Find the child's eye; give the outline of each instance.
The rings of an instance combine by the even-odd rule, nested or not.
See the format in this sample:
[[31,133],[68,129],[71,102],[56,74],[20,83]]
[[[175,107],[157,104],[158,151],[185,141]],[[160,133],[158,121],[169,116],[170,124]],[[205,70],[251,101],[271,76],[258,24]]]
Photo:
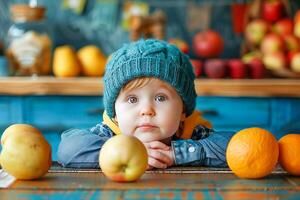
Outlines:
[[127,98],[127,102],[131,103],[132,104],[137,102],[138,101],[137,97],[135,97],[131,96]]
[[167,97],[163,95],[159,95],[155,97],[155,100],[161,102],[166,101]]

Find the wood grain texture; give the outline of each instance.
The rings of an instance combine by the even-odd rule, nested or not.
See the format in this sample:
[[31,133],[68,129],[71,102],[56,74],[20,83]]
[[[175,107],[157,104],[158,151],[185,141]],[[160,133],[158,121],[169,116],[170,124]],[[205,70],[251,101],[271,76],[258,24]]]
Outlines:
[[[96,95],[94,96],[103,95],[103,83],[102,78],[90,78],[86,77],[68,78],[42,77],[2,77],[0,80],[0,94],[7,95]],[[196,91],[199,96],[243,96],[266,97],[270,96],[289,97],[300,97],[300,80],[296,79],[260,79],[256,80],[252,79],[243,79],[239,80],[225,79],[198,79],[195,81]]]
[[17,180],[14,184],[7,188],[1,190],[1,199],[79,199],[178,199],[275,199],[299,199],[300,191],[299,185],[300,181],[300,177],[294,177],[289,175],[278,166],[270,175],[262,179],[251,180],[247,179],[241,179],[235,176],[229,168],[186,167],[173,167],[163,170],[148,170],[137,182],[123,183],[113,182],[107,179],[99,169],[80,169],[64,168],[55,162],[46,175],[40,179],[28,181]]
[[213,173],[188,173],[184,174],[180,173],[145,173],[138,181],[129,183],[119,183],[108,180],[100,171],[88,172],[50,172],[44,177],[40,179],[32,181],[16,181],[13,185],[6,189],[1,190],[1,197],[8,199],[40,199],[46,197],[49,199],[101,199],[130,199],[263,199],[295,199],[299,198],[300,193],[298,177],[292,177],[286,174],[272,174],[262,179],[252,180],[240,179],[231,173],[216,173],[216,169]]

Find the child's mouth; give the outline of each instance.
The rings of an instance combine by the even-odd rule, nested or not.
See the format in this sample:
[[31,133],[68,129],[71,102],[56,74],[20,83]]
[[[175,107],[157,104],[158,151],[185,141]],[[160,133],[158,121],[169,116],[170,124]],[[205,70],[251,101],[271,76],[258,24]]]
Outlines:
[[144,124],[139,126],[138,127],[136,127],[142,131],[151,131],[157,128],[157,126],[152,125],[148,124]]

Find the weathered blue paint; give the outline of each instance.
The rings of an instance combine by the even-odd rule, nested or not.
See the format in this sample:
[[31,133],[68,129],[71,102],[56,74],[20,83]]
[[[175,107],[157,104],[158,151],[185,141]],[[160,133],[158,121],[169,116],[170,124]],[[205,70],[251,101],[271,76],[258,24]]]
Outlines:
[[[60,134],[64,131],[71,128],[88,128],[93,126],[102,121],[103,101],[102,96],[52,96],[0,96],[0,135],[10,124],[21,123],[28,123],[40,129],[52,146],[53,156],[53,160],[56,160],[56,155],[57,149],[60,139]],[[215,129],[220,130],[228,130],[237,131],[244,128],[256,126],[267,129],[273,133],[278,139],[283,135],[290,133],[300,133],[300,98],[285,98],[267,97],[263,98],[251,97],[233,97],[199,96],[197,99],[197,109],[203,111],[204,117],[211,121]]]

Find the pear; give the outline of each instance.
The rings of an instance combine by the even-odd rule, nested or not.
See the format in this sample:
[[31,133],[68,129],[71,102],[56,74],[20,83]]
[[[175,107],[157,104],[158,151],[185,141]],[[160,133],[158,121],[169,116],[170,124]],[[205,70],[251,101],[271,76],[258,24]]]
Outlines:
[[1,138],[2,151],[0,155],[0,164],[4,170],[18,179],[24,180],[28,180],[35,179],[39,178],[46,174],[51,165],[51,147],[42,134],[39,130],[32,126],[25,124],[16,124],[7,128],[4,132]]
[[93,76],[100,77],[104,75],[106,62],[107,58],[106,57],[98,47],[94,45],[89,45],[82,47],[77,53],[77,55],[81,63],[82,67],[82,71],[83,75],[88,76]]
[[72,47],[68,45],[64,45],[64,46],[57,47],[54,52],[53,65],[53,72],[56,77],[75,77],[79,75],[81,70],[81,67],[75,51]]

